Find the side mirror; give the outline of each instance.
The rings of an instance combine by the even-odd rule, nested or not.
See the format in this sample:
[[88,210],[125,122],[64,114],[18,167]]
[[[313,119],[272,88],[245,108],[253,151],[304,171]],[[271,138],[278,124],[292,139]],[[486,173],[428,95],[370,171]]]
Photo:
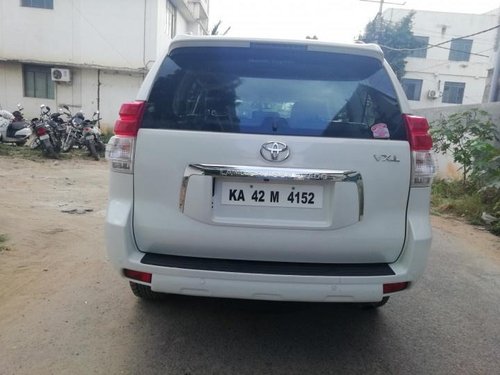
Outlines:
[[18,110],[21,111],[24,109],[22,105],[19,103],[17,105]]
[[62,107],[67,110],[69,111],[69,107],[67,105],[63,105]]

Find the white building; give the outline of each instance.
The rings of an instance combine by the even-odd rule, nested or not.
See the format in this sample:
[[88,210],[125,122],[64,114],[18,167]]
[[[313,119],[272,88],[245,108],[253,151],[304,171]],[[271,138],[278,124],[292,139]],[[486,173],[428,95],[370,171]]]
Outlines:
[[[439,107],[460,104],[474,104],[483,102],[488,90],[487,83],[488,71],[492,69],[494,60],[495,48],[497,42],[498,28],[472,36],[468,35],[492,28],[499,24],[499,17],[498,10],[481,15],[427,11],[419,11],[415,13],[413,20],[413,35],[420,40],[423,46],[439,45],[439,46],[415,51],[407,58],[406,73],[402,81],[402,85],[413,108],[420,108]],[[388,9],[382,14],[385,21],[396,22],[408,14],[409,10],[397,9]],[[457,39],[464,36],[468,37],[461,39]]]
[[29,118],[39,116],[39,106],[43,103],[55,110],[64,103],[75,111],[81,109],[90,116],[98,108],[103,118],[101,125],[112,126],[122,102],[133,100],[145,74],[157,57],[167,46],[170,39],[177,34],[206,34],[208,25],[208,0],[4,0],[0,0],[0,107],[13,111],[19,102],[25,106],[25,115]]

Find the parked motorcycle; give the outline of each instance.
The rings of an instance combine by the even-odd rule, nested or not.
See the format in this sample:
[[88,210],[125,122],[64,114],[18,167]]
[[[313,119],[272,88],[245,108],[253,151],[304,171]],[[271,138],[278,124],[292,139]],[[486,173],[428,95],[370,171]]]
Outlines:
[[75,146],[84,147],[82,134],[83,126],[82,126],[85,120],[84,116],[82,112],[78,112],[73,116],[68,106],[65,105],[60,109],[61,113],[65,114],[69,120],[66,124],[66,130],[65,137],[62,142],[62,152],[68,152]]
[[0,110],[0,142],[7,143],[14,143],[19,146],[23,146],[27,141],[31,135],[32,131],[29,125],[25,120],[21,111],[23,110],[22,106],[18,103],[18,109],[12,113],[8,111],[4,110]]
[[99,111],[95,111],[93,115],[92,120],[86,120],[83,122],[82,137],[85,145],[89,151],[90,155],[94,157],[95,160],[99,160],[100,157],[99,154],[105,152],[105,145],[101,139],[101,132],[96,123],[100,120],[99,115]]
[[33,148],[41,147],[44,154],[52,158],[57,158],[61,146],[54,129],[49,123],[50,119],[50,107],[46,106],[42,104],[40,107],[40,118],[36,118],[32,119],[31,123],[31,127],[32,127],[36,136],[30,147]]

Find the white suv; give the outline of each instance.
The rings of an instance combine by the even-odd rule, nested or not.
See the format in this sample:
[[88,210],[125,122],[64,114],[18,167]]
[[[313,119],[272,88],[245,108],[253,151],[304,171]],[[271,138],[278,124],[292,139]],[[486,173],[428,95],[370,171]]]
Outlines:
[[347,45],[310,41],[255,40],[220,37],[181,37],[173,40],[166,55],[157,61],[145,80],[135,102],[123,104],[106,152],[111,165],[110,196],[107,217],[107,247],[110,260],[130,282],[133,292],[139,297],[154,298],[163,293],[250,299],[298,301],[366,302],[376,306],[384,304],[390,295],[407,288],[423,273],[431,240],[429,217],[429,197],[434,168],[427,119],[410,115],[405,95],[378,46],[359,44]]

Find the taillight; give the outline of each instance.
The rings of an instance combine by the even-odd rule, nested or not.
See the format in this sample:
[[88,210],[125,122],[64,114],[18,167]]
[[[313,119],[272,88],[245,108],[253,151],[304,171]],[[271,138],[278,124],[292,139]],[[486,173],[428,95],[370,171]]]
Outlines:
[[111,165],[111,170],[116,172],[127,173],[133,173],[133,163],[134,151],[135,137],[131,137],[113,136],[108,142],[106,146],[106,159],[110,161]]
[[146,102],[142,101],[136,101],[134,102],[126,103],[121,106],[119,113],[119,118],[115,124],[114,131],[115,135],[124,136],[131,136],[135,137],[137,135],[145,108]]
[[140,281],[147,283],[151,283],[152,278],[152,274],[144,272],[131,270],[128,269],[124,269],[123,272],[124,272],[124,276],[128,278]]
[[146,103],[142,101],[135,101],[137,102],[126,103],[121,106],[119,114],[119,119],[116,121],[114,131],[115,135],[109,141],[106,147],[106,158],[110,161],[112,171],[124,173],[133,173],[133,163],[135,139],[139,130]]
[[432,152],[432,139],[429,133],[429,125],[426,118],[412,115],[403,115],[404,122],[405,122],[412,155],[412,170],[411,187],[429,187],[432,181],[435,171],[435,167]]
[[36,127],[36,133],[38,136],[42,136],[48,133],[47,132],[47,131],[45,127],[43,126],[38,126],[40,127]]

